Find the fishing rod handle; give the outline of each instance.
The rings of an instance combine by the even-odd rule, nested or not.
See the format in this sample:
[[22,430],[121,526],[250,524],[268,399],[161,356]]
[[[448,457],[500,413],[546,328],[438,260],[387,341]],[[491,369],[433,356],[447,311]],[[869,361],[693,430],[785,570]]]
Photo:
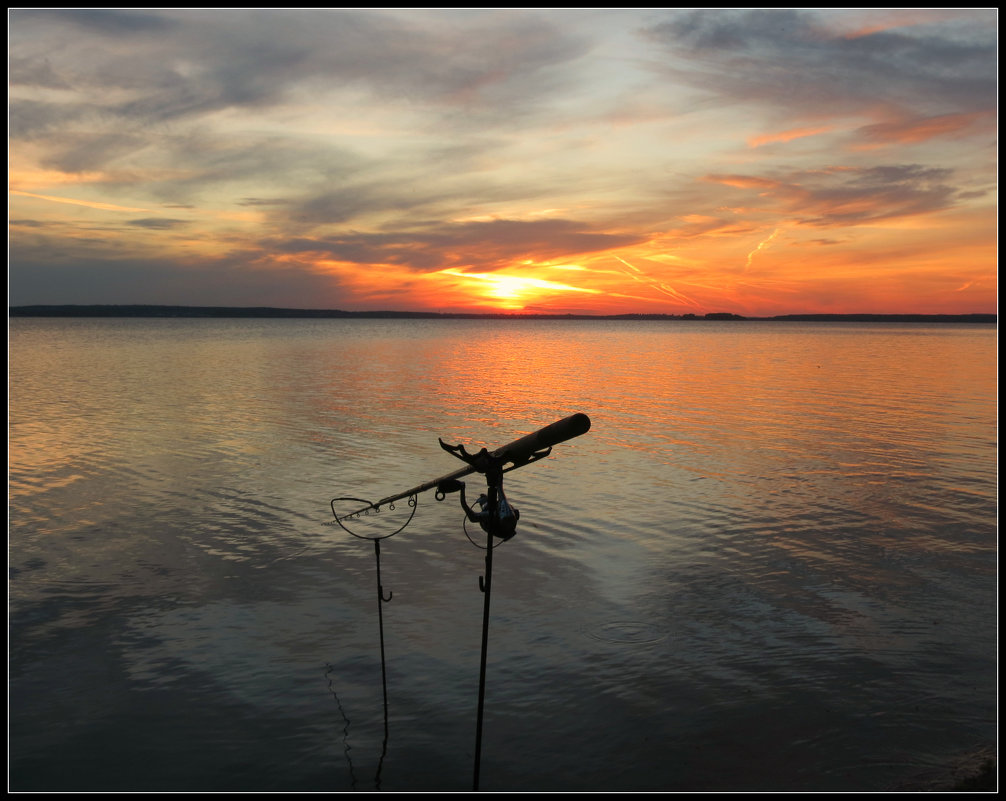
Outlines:
[[493,457],[504,458],[518,465],[528,461],[534,453],[551,447],[585,433],[590,429],[591,422],[587,414],[577,413],[555,422],[499,448],[492,453]]

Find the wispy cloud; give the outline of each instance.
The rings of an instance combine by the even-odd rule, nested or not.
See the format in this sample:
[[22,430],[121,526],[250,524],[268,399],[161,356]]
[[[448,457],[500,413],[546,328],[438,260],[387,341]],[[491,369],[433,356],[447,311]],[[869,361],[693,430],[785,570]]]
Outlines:
[[74,205],[109,211],[135,213],[149,210],[142,208],[121,206],[114,204],[82,199],[78,199],[32,193],[19,190],[11,190],[11,194],[43,200],[55,203]]

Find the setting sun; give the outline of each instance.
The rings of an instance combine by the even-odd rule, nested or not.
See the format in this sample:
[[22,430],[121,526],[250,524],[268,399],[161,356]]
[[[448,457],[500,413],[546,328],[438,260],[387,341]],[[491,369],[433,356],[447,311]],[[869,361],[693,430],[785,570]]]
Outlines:
[[483,297],[497,302],[501,309],[519,309],[564,293],[601,294],[600,290],[583,287],[577,287],[540,278],[502,273],[468,273],[448,268],[440,274],[461,278],[468,286],[474,297]]

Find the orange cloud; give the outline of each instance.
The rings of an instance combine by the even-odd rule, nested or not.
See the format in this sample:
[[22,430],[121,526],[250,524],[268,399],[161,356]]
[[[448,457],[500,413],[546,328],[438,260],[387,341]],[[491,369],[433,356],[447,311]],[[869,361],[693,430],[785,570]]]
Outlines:
[[961,134],[971,128],[975,128],[984,124],[995,124],[990,113],[980,113],[963,113],[942,115],[931,117],[922,117],[874,124],[860,128],[858,133],[869,140],[884,144],[915,144],[937,138]]
[[767,144],[779,142],[788,142],[797,139],[821,134],[829,132],[833,130],[833,126],[820,126],[813,128],[797,128],[775,133],[764,134],[749,138],[747,143],[749,147],[754,148],[762,146]]
[[781,186],[778,180],[745,175],[727,175],[721,174],[706,176],[705,180],[712,182],[734,187],[739,188],[768,189],[773,189]]

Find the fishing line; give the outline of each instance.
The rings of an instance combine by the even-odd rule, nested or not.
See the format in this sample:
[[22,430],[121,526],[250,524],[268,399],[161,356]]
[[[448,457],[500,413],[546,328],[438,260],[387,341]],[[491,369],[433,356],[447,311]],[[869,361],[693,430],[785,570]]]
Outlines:
[[344,721],[343,736],[344,753],[349,767],[351,782],[351,789],[355,791],[357,782],[350,752],[352,748],[349,742],[349,732],[350,722],[344,710],[340,699],[335,689],[331,674],[333,669],[331,665],[326,663],[325,675],[328,680],[328,687],[337,705],[338,710]]
[[[467,527],[468,518],[466,516],[462,521],[463,532],[470,543],[475,547],[481,550],[487,550],[487,547],[478,543],[472,536]],[[493,549],[497,548],[506,541],[502,541],[492,545],[491,548]]]
[[[344,721],[343,734],[344,751],[350,774],[351,782],[351,790],[357,790],[357,780],[350,752],[352,748],[349,742],[349,733],[350,721],[345,712],[333,682],[332,676],[333,666],[326,663],[325,675],[328,680],[328,687],[337,705],[338,710]],[[385,727],[382,749],[375,775],[375,789],[381,790],[381,774],[383,767],[383,762],[387,753],[388,737],[387,727]]]

